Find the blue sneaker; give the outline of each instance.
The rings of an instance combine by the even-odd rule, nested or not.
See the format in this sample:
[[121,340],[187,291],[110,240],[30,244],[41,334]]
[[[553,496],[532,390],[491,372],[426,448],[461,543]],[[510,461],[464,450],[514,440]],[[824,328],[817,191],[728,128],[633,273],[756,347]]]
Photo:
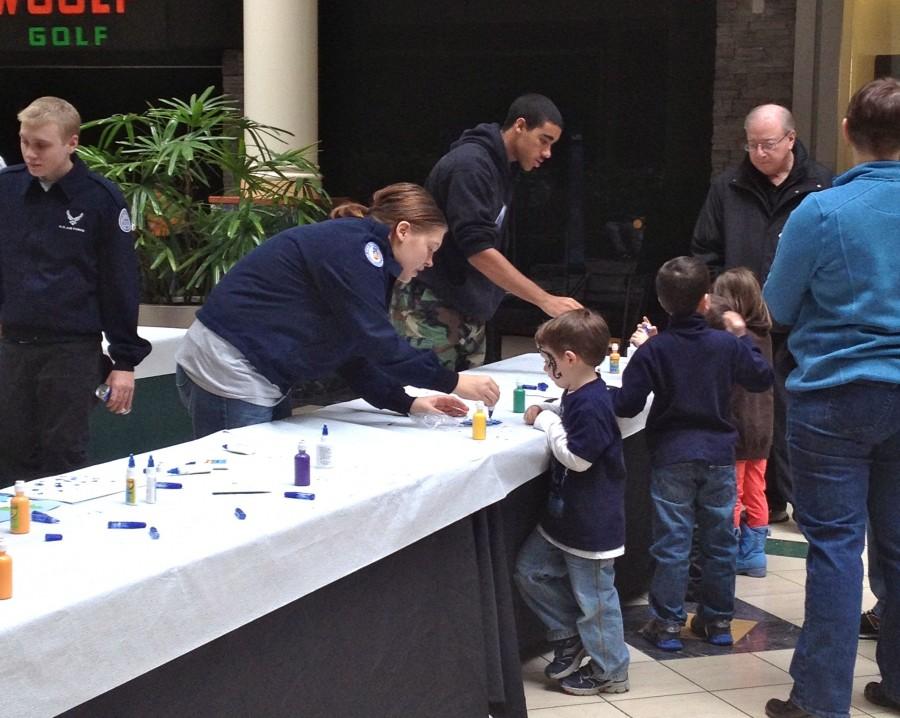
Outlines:
[[588,663],[575,673],[562,680],[559,685],[563,691],[572,695],[593,695],[601,693],[619,694],[629,691],[629,683],[627,677],[617,680],[607,678],[594,674],[592,663]]
[[554,658],[544,670],[546,676],[551,679],[558,680],[569,676],[579,670],[582,661],[587,655],[580,638],[578,635],[554,643]]
[[683,643],[680,637],[681,626],[677,624],[667,624],[656,619],[651,619],[640,631],[641,635],[652,644],[659,649],[667,651],[678,651],[683,649]]
[[693,633],[707,640],[710,644],[720,646],[728,646],[733,645],[733,638],[730,628],[730,620],[726,619],[718,619],[708,622],[700,619],[699,615],[695,615],[690,624],[690,628]]

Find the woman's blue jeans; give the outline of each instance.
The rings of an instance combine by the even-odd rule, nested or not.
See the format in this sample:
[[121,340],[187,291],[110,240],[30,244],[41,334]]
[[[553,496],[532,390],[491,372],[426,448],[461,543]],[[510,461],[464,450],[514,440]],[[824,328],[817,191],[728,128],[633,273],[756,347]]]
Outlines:
[[656,563],[649,594],[651,612],[657,620],[668,625],[684,625],[686,618],[684,602],[688,581],[692,536],[696,521],[702,573],[697,614],[706,622],[733,619],[734,606],[735,566],[737,556],[738,540],[734,532],[733,515],[736,498],[735,465],[715,466],[699,461],[693,461],[652,468],[650,489],[653,506],[653,542],[650,551]]
[[287,418],[291,415],[291,405],[288,395],[276,406],[267,407],[236,399],[220,397],[203,389],[193,382],[181,366],[176,364],[175,378],[180,400],[191,416],[193,433],[195,439],[226,429],[230,429]]
[[791,699],[799,707],[822,718],[845,718],[849,713],[862,598],[863,560],[867,517],[875,539],[886,590],[885,607],[880,628],[876,657],[882,677],[882,689],[887,696],[900,702],[900,385],[871,382],[857,382],[826,389],[794,393],[788,416],[788,440],[794,485],[795,518],[808,541],[805,619],[790,668],[794,683]]
[[536,529],[531,533],[519,552],[514,578],[525,601],[547,627],[549,641],[558,641],[579,635],[586,651],[591,657],[595,674],[611,680],[625,680],[628,676],[629,653],[624,640],[623,622],[617,590],[614,585],[614,559],[587,559],[565,552],[547,541]]

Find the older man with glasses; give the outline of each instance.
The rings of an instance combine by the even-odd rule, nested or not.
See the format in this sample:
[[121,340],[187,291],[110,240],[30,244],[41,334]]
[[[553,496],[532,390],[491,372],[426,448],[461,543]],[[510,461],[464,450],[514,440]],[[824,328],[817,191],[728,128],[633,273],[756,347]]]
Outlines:
[[[691,247],[692,253],[706,262],[713,276],[729,268],[743,266],[753,270],[762,285],[768,276],[780,234],[790,214],[808,194],[831,187],[832,172],[811,159],[796,134],[794,118],[787,108],[772,103],[754,107],[745,118],[746,141],[743,147],[747,154],[739,164],[727,169],[714,179],[694,229]],[[774,367],[776,376],[773,444],[766,471],[766,482],[770,524],[788,520],[787,504],[791,499],[791,482],[785,438],[786,392],[784,388],[785,379],[795,365],[786,347],[787,327],[775,327],[772,332]]]

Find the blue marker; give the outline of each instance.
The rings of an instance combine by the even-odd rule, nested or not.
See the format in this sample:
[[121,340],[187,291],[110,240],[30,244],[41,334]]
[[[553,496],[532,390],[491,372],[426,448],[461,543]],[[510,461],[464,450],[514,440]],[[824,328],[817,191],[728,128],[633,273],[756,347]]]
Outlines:
[[314,500],[316,495],[312,493],[298,492],[292,491],[288,491],[284,493],[284,497],[287,498],[307,500]]
[[146,528],[147,526],[146,522],[134,521],[108,521],[108,529],[139,529]]
[[54,533],[45,533],[45,542],[60,541],[63,539],[63,535]]
[[156,482],[156,488],[161,489],[180,489],[184,486],[180,483],[174,482]]
[[245,520],[246,516],[245,512],[240,508],[235,508],[234,513],[236,517],[240,520]]
[[43,523],[47,523],[51,524],[60,522],[58,519],[38,510],[32,510],[31,515],[31,519],[36,522]]
[[535,385],[523,384],[521,388],[528,390],[545,392],[549,387],[547,383],[543,382],[539,382],[539,383]]
[[160,535],[158,530],[155,526],[151,526],[149,529],[149,535],[151,539],[155,540],[159,539]]

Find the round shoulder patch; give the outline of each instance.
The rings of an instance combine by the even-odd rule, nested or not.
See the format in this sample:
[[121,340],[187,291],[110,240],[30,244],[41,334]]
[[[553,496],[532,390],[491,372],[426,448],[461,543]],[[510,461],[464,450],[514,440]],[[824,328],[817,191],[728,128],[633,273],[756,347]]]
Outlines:
[[384,258],[381,250],[375,241],[370,241],[365,245],[364,252],[369,262],[376,267],[382,267],[384,264]]
[[134,229],[127,209],[123,208],[120,212],[118,219],[118,226],[122,232],[130,232]]

